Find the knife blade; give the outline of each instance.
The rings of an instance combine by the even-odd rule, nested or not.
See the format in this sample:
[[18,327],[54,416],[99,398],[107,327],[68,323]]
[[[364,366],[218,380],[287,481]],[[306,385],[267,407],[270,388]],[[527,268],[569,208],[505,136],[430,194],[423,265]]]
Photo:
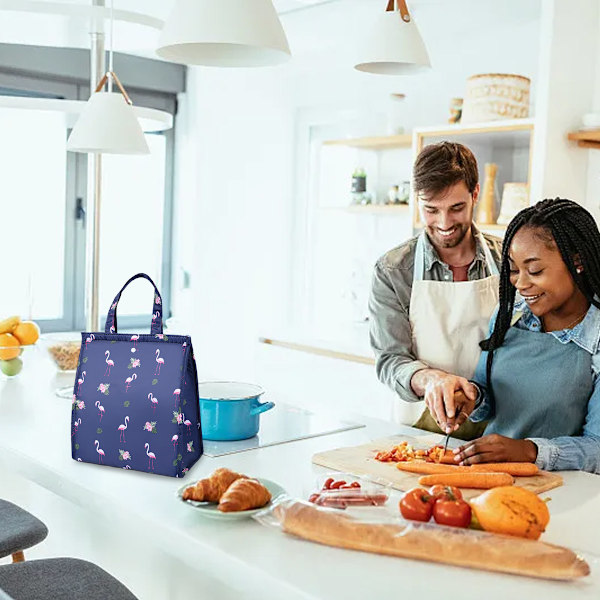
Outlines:
[[449,432],[446,436],[445,442],[444,445],[444,455],[445,455],[447,448],[450,437],[451,432]]
[[[455,415],[455,419],[456,415],[460,415],[460,413],[466,401],[466,398],[462,390],[459,390],[454,393]],[[450,430],[447,434],[445,439],[444,448],[444,455],[446,452],[451,434],[454,430],[453,424]]]

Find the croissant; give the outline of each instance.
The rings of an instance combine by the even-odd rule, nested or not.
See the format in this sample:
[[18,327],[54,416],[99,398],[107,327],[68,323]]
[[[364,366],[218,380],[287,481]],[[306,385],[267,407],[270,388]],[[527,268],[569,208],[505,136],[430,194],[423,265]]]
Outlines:
[[231,484],[221,499],[218,506],[218,510],[224,512],[234,512],[259,508],[267,504],[271,499],[271,495],[267,488],[258,481],[254,479],[240,479]]
[[219,468],[208,478],[200,480],[196,484],[185,489],[183,495],[183,500],[204,501],[218,503],[225,492],[230,486],[235,481],[246,476],[232,471],[226,468]]

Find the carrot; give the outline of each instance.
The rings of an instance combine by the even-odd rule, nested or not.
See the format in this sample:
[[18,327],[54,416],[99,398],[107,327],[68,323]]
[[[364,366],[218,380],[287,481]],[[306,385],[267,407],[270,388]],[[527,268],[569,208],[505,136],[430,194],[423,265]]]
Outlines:
[[396,463],[396,468],[402,471],[411,473],[436,474],[459,473],[506,473],[513,476],[530,476],[535,475],[540,471],[534,463],[485,463],[468,466],[451,465],[418,461]]
[[478,464],[466,467],[467,468],[477,472],[500,472],[507,473],[513,476],[532,476],[539,473],[538,467],[533,463],[509,462],[502,463],[488,463]]
[[455,456],[453,452],[447,451],[446,454],[441,457],[440,462],[441,464],[452,465],[456,465],[456,463],[454,459],[454,455]]
[[514,480],[512,476],[506,473],[473,472],[469,473],[460,472],[452,473],[421,476],[418,481],[420,485],[429,486],[437,484],[447,485],[465,488],[487,489],[500,486],[508,486],[513,484]]
[[[415,461],[411,462],[407,462],[397,463],[396,468],[402,471],[413,473],[434,474],[439,474],[456,473],[460,471],[461,467],[421,461]],[[463,469],[470,469],[470,467],[463,467]]]

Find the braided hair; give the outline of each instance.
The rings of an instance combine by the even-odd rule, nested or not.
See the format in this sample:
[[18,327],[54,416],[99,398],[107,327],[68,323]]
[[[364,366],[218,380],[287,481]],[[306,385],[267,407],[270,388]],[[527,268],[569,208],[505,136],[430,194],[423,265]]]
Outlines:
[[[509,249],[515,234],[524,227],[538,230],[542,237],[549,242],[554,241],[575,283],[590,303],[600,308],[600,265],[600,232],[592,215],[580,205],[567,199],[556,198],[544,200],[519,212],[508,225],[502,247],[499,293],[499,307],[496,321],[490,337],[479,344],[483,351],[487,351],[486,376],[488,392],[493,401],[491,373],[495,349],[502,345],[512,320],[516,290],[510,281]],[[579,273],[575,262],[575,256],[583,268]]]

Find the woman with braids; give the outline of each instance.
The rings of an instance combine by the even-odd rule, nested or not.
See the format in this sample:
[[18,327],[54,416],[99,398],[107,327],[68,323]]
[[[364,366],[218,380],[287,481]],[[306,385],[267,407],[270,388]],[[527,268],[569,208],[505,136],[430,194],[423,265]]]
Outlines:
[[490,336],[480,344],[483,350],[473,379],[479,390],[477,401],[468,401],[456,422],[489,420],[485,435],[455,450],[455,460],[462,465],[490,462],[513,461],[535,462],[539,467],[549,470],[581,470],[600,473],[600,232],[591,214],[574,202],[560,198],[543,201],[518,213],[508,226],[503,244],[500,279],[499,306],[490,323]]

